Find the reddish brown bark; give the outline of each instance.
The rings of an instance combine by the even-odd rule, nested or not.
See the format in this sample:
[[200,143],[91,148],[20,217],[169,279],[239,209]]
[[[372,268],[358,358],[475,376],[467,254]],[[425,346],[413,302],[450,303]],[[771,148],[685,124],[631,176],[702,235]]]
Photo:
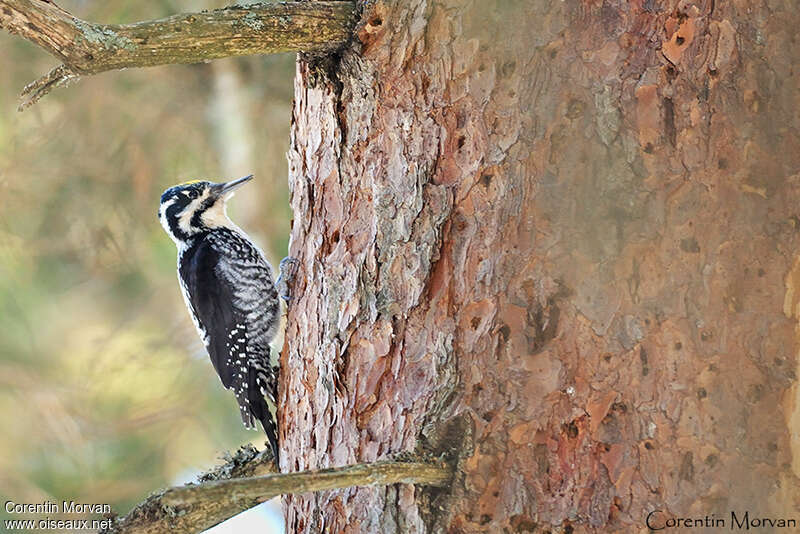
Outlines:
[[797,417],[797,304],[800,300],[800,169],[797,60],[793,38],[800,16],[790,3],[701,0],[482,2],[408,0],[369,2],[354,45],[331,64],[299,62],[289,174],[295,218],[290,252],[302,262],[282,359],[281,414],[284,470],[312,469],[378,459],[398,451],[461,445],[463,475],[447,495],[433,496],[407,486],[347,490],[285,499],[289,532],[449,532],[642,530],[649,510],[691,517],[748,510],[763,516],[797,516],[800,443]]

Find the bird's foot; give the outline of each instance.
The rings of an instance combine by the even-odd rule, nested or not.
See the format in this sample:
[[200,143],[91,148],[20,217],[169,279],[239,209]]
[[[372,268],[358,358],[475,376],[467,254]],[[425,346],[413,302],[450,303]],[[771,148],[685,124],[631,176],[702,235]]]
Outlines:
[[276,289],[281,298],[288,303],[292,298],[290,285],[292,285],[300,263],[297,259],[287,256],[279,263],[279,276],[276,283]]

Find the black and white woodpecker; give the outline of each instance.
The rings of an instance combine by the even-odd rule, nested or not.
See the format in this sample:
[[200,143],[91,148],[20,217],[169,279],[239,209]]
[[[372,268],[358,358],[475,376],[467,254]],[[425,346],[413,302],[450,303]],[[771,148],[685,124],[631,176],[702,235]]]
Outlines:
[[225,183],[202,181],[187,182],[167,189],[161,196],[159,214],[161,224],[178,247],[178,277],[183,296],[196,328],[208,351],[212,363],[224,386],[235,393],[245,427],[255,428],[255,420],[260,420],[278,464],[277,424],[264,397],[276,407],[278,371],[270,362],[270,343],[276,334],[280,317],[280,304],[271,269],[262,252],[239,227],[230,220],[226,212],[226,204],[236,189],[251,179],[252,175]]

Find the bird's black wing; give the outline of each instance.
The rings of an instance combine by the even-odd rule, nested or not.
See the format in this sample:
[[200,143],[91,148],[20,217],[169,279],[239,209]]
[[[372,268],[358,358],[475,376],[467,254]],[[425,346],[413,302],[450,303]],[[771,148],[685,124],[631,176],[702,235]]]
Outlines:
[[220,258],[218,253],[207,240],[201,239],[190,247],[183,255],[180,267],[180,279],[185,285],[185,291],[188,302],[198,323],[197,324],[213,365],[225,387],[230,388],[234,381],[235,368],[230,361],[229,341],[233,336],[239,337],[238,329],[242,329],[241,335],[244,335],[244,327],[242,319],[233,306],[233,290],[228,281],[218,275],[217,268]]
[[[264,397],[269,397],[274,404],[277,396],[277,370],[269,365],[269,337],[276,326],[278,303],[269,268],[261,259],[248,243],[239,243],[239,252],[253,255],[248,266],[243,267],[228,254],[221,253],[213,237],[198,240],[182,254],[179,270],[187,300],[214,367],[225,387],[233,390],[238,402],[243,423],[248,427],[255,427],[254,417],[262,423],[276,459],[278,455],[277,426]],[[239,282],[245,294],[237,296],[232,277],[238,271]],[[232,251],[238,251],[235,244]]]

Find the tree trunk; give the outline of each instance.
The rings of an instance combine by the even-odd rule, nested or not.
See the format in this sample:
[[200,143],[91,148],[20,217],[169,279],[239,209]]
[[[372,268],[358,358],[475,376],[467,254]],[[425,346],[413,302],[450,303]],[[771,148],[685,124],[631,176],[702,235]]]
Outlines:
[[294,471],[376,460],[404,450],[453,456],[461,471],[451,489],[438,493],[406,485],[333,491],[285,498],[288,532],[542,532],[641,531],[651,510],[654,525],[672,516],[730,518],[730,510],[760,517],[797,516],[800,445],[796,353],[800,295],[800,129],[796,34],[800,16],[792,2],[638,0],[367,1],[355,43],[333,61],[298,60],[289,162],[294,220],[290,253],[301,260],[281,365],[283,471]]

